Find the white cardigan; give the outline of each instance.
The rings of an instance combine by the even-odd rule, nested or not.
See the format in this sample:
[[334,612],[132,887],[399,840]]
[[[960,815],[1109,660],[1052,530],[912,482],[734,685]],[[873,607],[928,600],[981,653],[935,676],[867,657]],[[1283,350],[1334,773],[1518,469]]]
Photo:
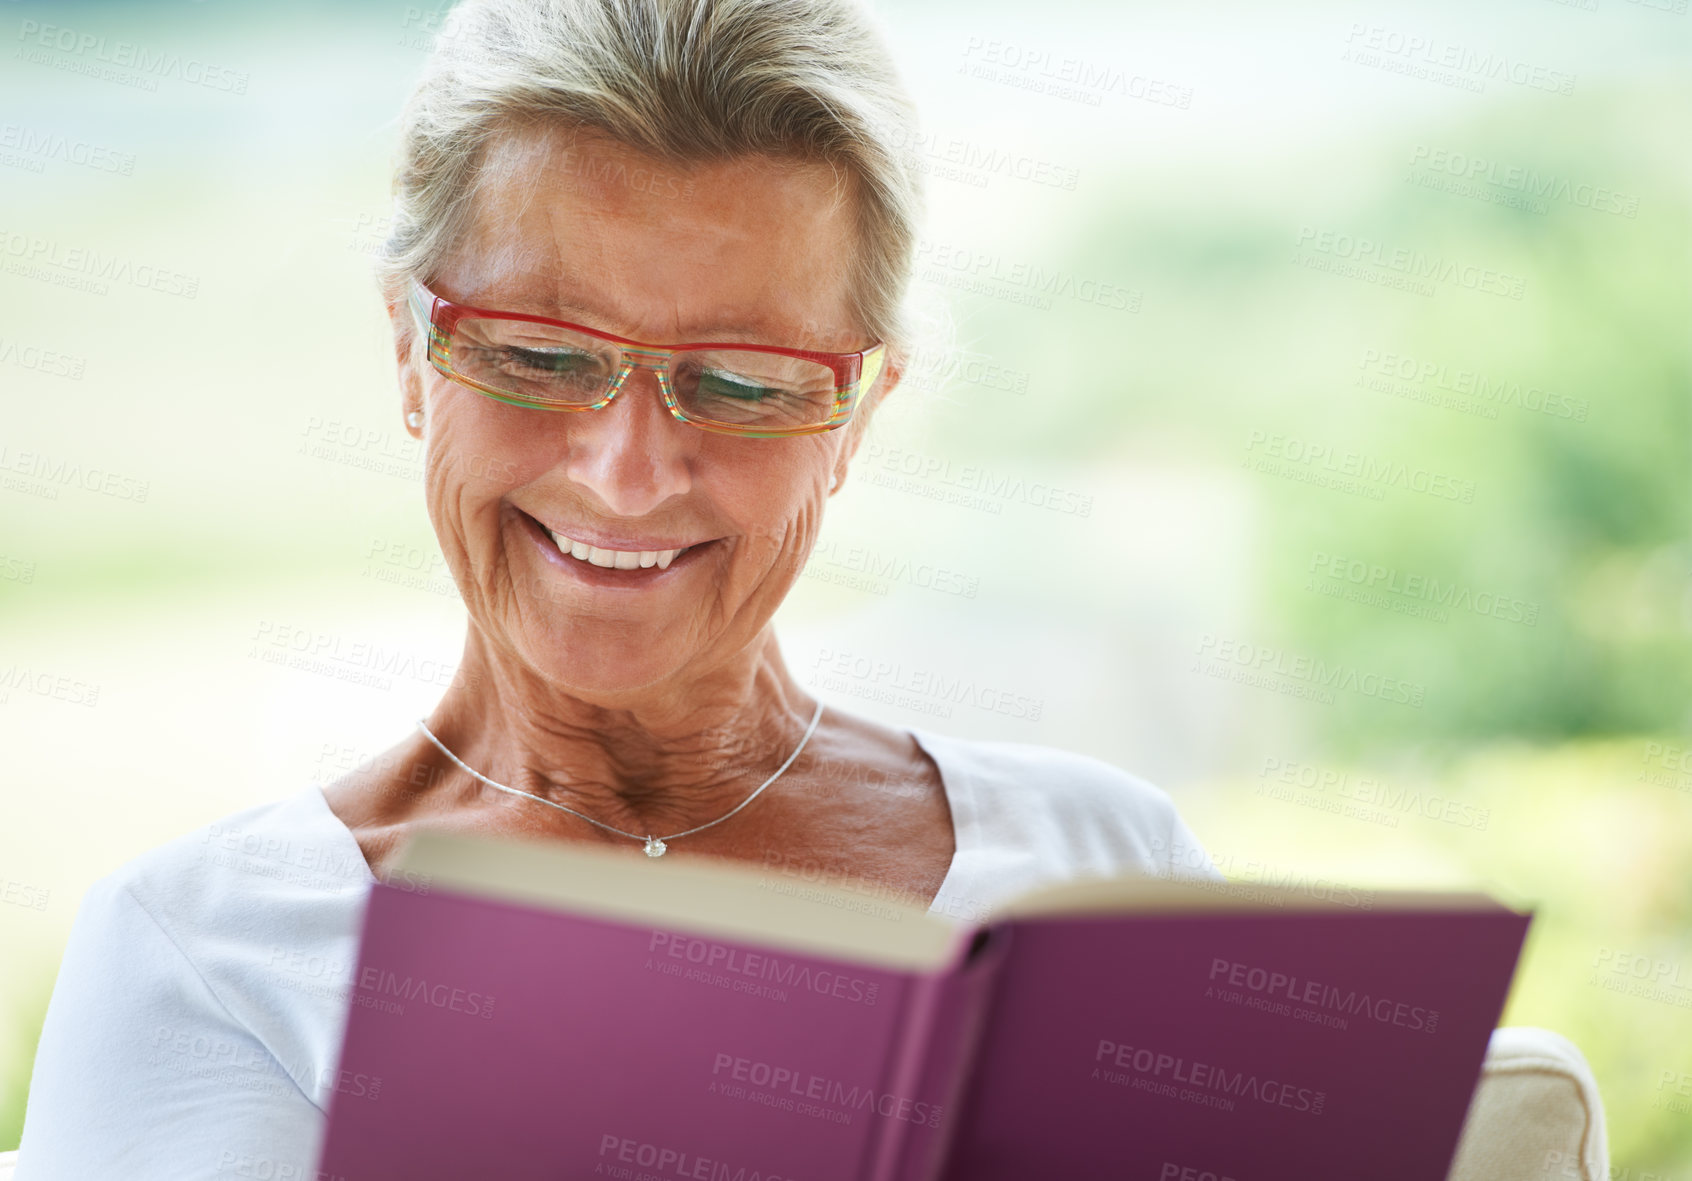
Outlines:
[[[312,1181],[340,1044],[363,904],[374,879],[355,839],[315,785],[288,798],[241,811],[141,855],[92,885],[80,905],[53,992],[36,1056],[18,1159],[17,1181],[180,1181],[246,1179]],[[964,920],[983,919],[998,902],[1041,882],[1121,870],[1222,878],[1163,790],[1094,758],[1029,744],[968,741],[912,729],[940,770],[955,826],[956,854],[930,910]]]

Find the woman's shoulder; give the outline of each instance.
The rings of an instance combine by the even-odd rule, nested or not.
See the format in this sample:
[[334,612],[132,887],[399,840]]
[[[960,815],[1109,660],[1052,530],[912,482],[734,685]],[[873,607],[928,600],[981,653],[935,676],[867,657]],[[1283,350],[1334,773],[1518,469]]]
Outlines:
[[329,1043],[355,964],[359,921],[370,875],[356,848],[315,785],[292,796],[231,813],[137,855],[92,884],[79,905],[59,988],[77,988],[65,973],[98,977],[118,972],[127,961],[145,966],[130,983],[137,1003],[156,1007],[162,1023],[193,1025],[198,1009],[246,1029],[283,1061],[309,1091],[308,1072],[291,1068],[334,1051]]
[[1142,872],[1218,876],[1168,790],[1096,756],[1052,746],[1004,740],[964,739],[913,729],[913,733],[939,764],[957,798],[953,806],[968,811],[959,824],[973,824],[982,844],[1005,843],[1025,847],[1046,858],[1067,862],[1066,871],[1112,873],[1131,868]]
[[338,1050],[364,894],[339,858],[329,809],[315,786],[293,797],[229,814],[132,858],[93,883],[80,901],[47,1010],[35,1058],[20,1155],[41,1176],[182,1176],[215,1157],[269,1160],[278,1176],[308,1169]]
[[230,813],[134,856],[94,884],[90,897],[125,892],[172,934],[184,941],[236,920],[250,927],[260,914],[257,909],[281,900],[342,899],[358,897],[371,878],[355,844],[325,803],[321,790],[314,785],[293,795]]

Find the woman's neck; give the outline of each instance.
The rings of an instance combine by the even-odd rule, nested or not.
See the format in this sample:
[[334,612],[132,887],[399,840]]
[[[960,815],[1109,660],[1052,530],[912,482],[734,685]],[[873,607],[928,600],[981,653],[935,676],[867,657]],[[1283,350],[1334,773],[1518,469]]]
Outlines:
[[[459,760],[493,781],[547,798],[629,832],[673,832],[714,820],[736,805],[786,761],[802,739],[816,703],[790,676],[771,628],[727,662],[677,682],[617,693],[574,692],[534,676],[533,670],[488,645],[472,625],[457,677],[427,721],[430,730]],[[475,781],[452,768],[465,787]]]

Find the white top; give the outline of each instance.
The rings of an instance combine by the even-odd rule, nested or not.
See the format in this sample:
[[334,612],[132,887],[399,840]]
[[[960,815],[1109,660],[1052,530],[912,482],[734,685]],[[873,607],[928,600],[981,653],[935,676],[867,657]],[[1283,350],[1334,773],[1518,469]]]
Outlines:
[[[315,785],[287,799],[246,809],[137,857],[92,885],[78,909],[39,1042],[18,1158],[17,1181],[182,1181],[257,1178],[269,1181],[313,1181],[368,887],[375,881],[354,837]],[[930,910],[976,920],[998,902],[1043,881],[1127,871],[1222,878],[1163,790],[1089,756],[1029,744],[967,741],[913,729],[912,733],[938,766],[955,825],[956,853]]]

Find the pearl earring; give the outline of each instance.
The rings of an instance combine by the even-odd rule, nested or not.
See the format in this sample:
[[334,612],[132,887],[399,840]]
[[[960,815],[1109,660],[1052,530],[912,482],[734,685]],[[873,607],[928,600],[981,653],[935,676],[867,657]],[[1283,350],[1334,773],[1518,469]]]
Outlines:
[[834,473],[831,473],[829,483],[829,488],[830,492],[834,491],[838,486],[838,475]]
[[407,424],[414,429],[421,428],[423,424],[424,418],[422,411],[418,410],[413,410],[408,413],[406,417]]

